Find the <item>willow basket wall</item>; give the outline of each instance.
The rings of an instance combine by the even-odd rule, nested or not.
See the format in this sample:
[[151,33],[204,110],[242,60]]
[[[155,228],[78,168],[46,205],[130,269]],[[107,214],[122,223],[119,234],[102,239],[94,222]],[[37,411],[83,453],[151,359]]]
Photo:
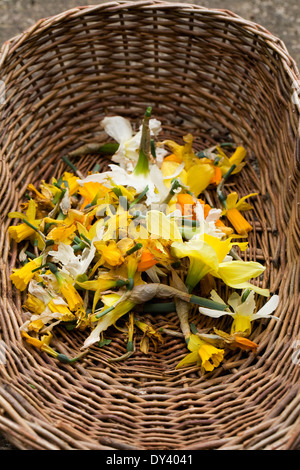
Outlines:
[[[3,45],[0,58],[2,80],[5,84],[5,99],[1,105],[0,141],[1,145],[1,292],[0,431],[19,449],[292,449],[299,447],[299,339],[299,250],[300,246],[299,211],[299,74],[283,43],[263,28],[226,11],[206,9],[186,4],[145,2],[114,2],[92,7],[80,7],[40,21],[32,28]],[[218,369],[204,376],[195,368],[175,371],[175,366],[186,351],[181,339],[165,337],[165,344],[146,358],[139,350],[125,362],[108,362],[126,351],[123,340],[115,330],[110,348],[94,348],[82,361],[71,365],[64,365],[25,344],[18,329],[23,322],[22,298],[9,282],[9,275],[18,262],[16,246],[7,238],[7,213],[17,209],[24,196],[28,184],[59,175],[66,168],[60,158],[91,137],[101,139],[98,122],[106,115],[120,114],[138,123],[148,105],[153,106],[153,115],[163,123],[165,135],[179,138],[187,132],[194,133],[197,148],[202,149],[214,143],[230,140],[246,147],[248,163],[231,187],[243,195],[259,190],[250,219],[254,228],[244,258],[264,262],[266,269],[259,285],[280,294],[280,303],[276,313],[282,320],[255,323],[251,337],[259,346],[256,353],[232,352]],[[63,329],[56,332],[55,349],[70,356],[77,354],[85,336],[83,332],[69,334]],[[177,318],[175,313],[163,317],[159,314],[148,317],[156,327],[178,328]],[[79,169],[86,173],[99,160],[89,156],[75,162]]]

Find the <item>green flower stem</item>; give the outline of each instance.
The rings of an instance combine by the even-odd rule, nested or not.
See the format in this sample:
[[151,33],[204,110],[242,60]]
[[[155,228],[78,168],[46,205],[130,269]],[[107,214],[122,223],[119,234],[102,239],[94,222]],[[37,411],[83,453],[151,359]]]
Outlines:
[[181,184],[177,179],[175,179],[172,184],[168,194],[162,204],[168,204],[175,194],[176,189],[177,189],[183,186]]
[[143,247],[142,243],[136,243],[132,248],[126,251],[126,256],[128,256],[132,254],[137,251]]
[[114,310],[115,306],[114,305],[97,314],[96,317],[97,319],[102,317],[113,310]]
[[73,171],[76,174],[81,178],[83,179],[84,177],[83,175],[77,168],[68,158],[67,156],[63,156],[62,159]]
[[76,172],[78,171],[76,166],[65,156],[63,156],[62,159],[74,172],[74,173],[78,173]]
[[[145,313],[167,313],[176,312],[176,307],[175,302],[153,303],[144,303],[142,311]],[[212,301],[212,300],[200,297],[195,295],[190,295],[190,303],[192,303],[200,306],[209,308],[217,310],[224,311],[228,307],[227,305]]]
[[86,243],[82,241],[82,242],[72,246],[72,247],[75,253],[76,252],[82,250],[87,247],[87,244]]
[[79,360],[85,355],[86,355],[88,351],[85,351],[83,352],[77,356],[71,359],[67,356],[66,355],[58,352],[56,357],[60,362],[68,364],[71,364],[78,361]]
[[86,237],[82,232],[81,235],[81,236],[84,240],[88,246],[91,246],[91,240]]
[[229,142],[223,142],[225,143],[221,143],[220,146],[222,148],[228,147],[231,148],[233,147],[233,143]]
[[225,304],[220,303],[213,301],[212,300],[197,296],[192,294],[190,298],[190,302],[198,305],[204,307],[211,308],[217,310],[224,311],[224,310],[229,307]]
[[146,176],[149,172],[149,162],[151,159],[151,147],[150,134],[149,121],[151,116],[152,108],[148,107],[145,113],[144,118],[142,129],[142,133],[140,146],[139,157],[137,164],[134,170],[134,174],[137,176],[141,175]]
[[47,264],[51,272],[55,275],[59,274],[58,273],[58,269],[53,263],[49,262]]
[[128,341],[127,344],[127,352],[135,351],[134,350],[134,345],[133,341]]
[[151,153],[154,158],[157,158],[155,144],[155,142],[152,138],[150,143],[151,147]]
[[167,313],[176,312],[176,309],[175,302],[166,302],[164,303],[145,303],[143,306],[143,312],[146,313]]
[[36,268],[31,271],[33,273],[38,271],[42,269],[43,268],[48,266],[48,263],[47,263],[43,265],[41,265],[41,266]]
[[149,189],[148,184],[145,188],[135,200],[129,205],[129,209],[130,209],[135,205],[139,203],[141,199],[145,196]]
[[[73,157],[78,157],[84,155],[93,154],[112,155],[118,150],[119,146],[119,144],[115,142],[103,144],[102,145],[96,142],[92,142],[84,145],[73,151],[69,152],[68,156]],[[93,171],[99,171],[97,170],[93,169],[95,170]]]
[[236,167],[236,166],[234,163],[223,177],[221,181],[217,187],[216,192],[219,200],[224,208],[227,209],[226,197],[223,192],[224,183],[225,183]]
[[250,293],[251,292],[249,288],[247,288],[244,292],[241,299],[242,302],[245,302],[248,297]]
[[37,227],[30,223],[27,219],[23,219],[24,224],[25,223],[40,235],[45,242],[45,236]]
[[234,163],[223,177],[224,180],[226,181],[232,173],[236,167],[236,166]]

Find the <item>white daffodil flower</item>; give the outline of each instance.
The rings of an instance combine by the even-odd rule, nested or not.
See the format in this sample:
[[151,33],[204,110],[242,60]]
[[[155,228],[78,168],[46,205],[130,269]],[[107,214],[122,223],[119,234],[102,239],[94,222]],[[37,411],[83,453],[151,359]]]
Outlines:
[[[228,303],[232,310],[221,311],[202,307],[199,307],[200,313],[217,319],[223,315],[229,315],[234,319],[231,328],[231,334],[240,333],[247,335],[251,334],[251,322],[261,318],[266,318],[268,319],[273,318],[279,321],[279,318],[270,314],[277,308],[279,301],[279,295],[273,295],[260,310],[254,313],[256,305],[254,297],[254,291],[251,291],[245,300],[243,302],[243,293],[240,297],[235,291],[228,299]],[[211,299],[214,301],[225,304],[225,303],[214,289],[211,293]]]
[[74,251],[71,246],[63,243],[59,243],[57,251],[49,251],[48,255],[52,257],[54,262],[61,263],[63,266],[62,272],[64,272],[68,274],[75,280],[77,276],[81,275],[87,272],[87,270],[95,255],[96,249],[93,243],[91,243],[91,246],[84,249],[81,255],[75,255]]
[[[129,120],[120,116],[114,116],[110,117],[105,117],[101,122],[101,126],[107,134],[120,144],[117,152],[112,156],[112,161],[119,164],[122,169],[132,170],[138,160],[142,131],[142,126],[140,126],[139,131],[135,134]],[[161,122],[155,119],[150,119],[149,123],[150,135],[155,137],[161,132]],[[159,161],[168,152],[159,146],[156,150],[158,154]]]
[[110,170],[102,173],[97,173],[89,175],[85,178],[77,181],[81,186],[89,182],[97,182],[102,184],[109,188],[113,186],[112,181],[115,185],[119,185],[127,187],[133,187],[136,191],[137,196],[144,191],[148,185],[148,190],[146,194],[146,199],[145,204],[147,205],[156,204],[162,202],[168,194],[168,190],[164,183],[162,172],[156,165],[151,165],[148,175],[135,175],[134,172],[129,172],[117,165],[111,164],[109,166]]
[[223,238],[224,234],[221,230],[216,227],[215,223],[220,217],[222,211],[219,209],[212,208],[206,218],[204,216],[204,212],[203,205],[198,201],[196,202],[195,211],[196,219],[199,224],[199,230],[195,234],[192,239],[195,240],[199,239],[199,237],[205,233],[212,236],[216,237],[220,239]]

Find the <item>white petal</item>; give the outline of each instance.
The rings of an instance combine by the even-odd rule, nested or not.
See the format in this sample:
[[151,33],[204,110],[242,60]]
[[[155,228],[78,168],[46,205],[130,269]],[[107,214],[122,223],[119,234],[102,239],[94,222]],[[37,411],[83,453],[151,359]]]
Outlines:
[[68,305],[66,301],[62,298],[60,297],[56,297],[52,299],[53,304],[56,305]]
[[150,133],[154,135],[156,138],[161,131],[162,130],[161,123],[160,121],[154,118],[153,118],[149,120],[149,125]]
[[222,211],[219,209],[212,208],[209,212],[206,218],[206,222],[209,223],[209,222],[213,222],[215,223],[220,217]]
[[231,312],[216,310],[203,307],[199,307],[199,309],[200,313],[213,318],[218,318],[224,315],[232,315],[232,313]]
[[279,302],[279,296],[277,295],[273,295],[263,307],[255,314],[253,316],[255,319],[260,318],[267,318],[271,316],[273,318],[278,318],[270,315],[277,307]]
[[38,282],[34,279],[32,279],[29,284],[28,287],[28,292],[39,299],[40,300],[45,304],[48,304],[51,300],[52,297],[51,296],[45,289],[45,288],[38,284]]
[[226,305],[226,304],[223,300],[217,293],[215,290],[213,290],[210,292],[210,296],[211,300],[212,300],[219,303]]
[[150,168],[150,177],[152,184],[156,187],[158,194],[158,201],[161,202],[165,199],[168,194],[168,189],[165,185],[163,179],[163,175],[161,171],[157,166],[158,165],[152,165]]
[[[249,294],[245,301],[240,303],[241,304],[237,306],[235,310],[238,314],[246,316],[249,316],[251,319],[256,306],[254,298],[254,291],[252,290]],[[239,299],[242,299],[242,295],[241,298]]]
[[64,215],[68,215],[67,214],[71,207],[71,203],[69,194],[69,190],[67,187],[64,195],[60,204],[60,208]]
[[48,255],[52,256],[54,261],[59,262],[65,267],[64,272],[68,272],[74,280],[78,276],[85,273],[87,270],[94,257],[96,249],[92,242],[91,246],[84,249],[81,255],[76,256],[71,246],[63,243],[59,243],[57,251],[50,251]]
[[101,122],[101,126],[107,134],[119,143],[129,140],[132,136],[132,129],[131,124],[129,120],[120,116],[114,116],[112,117],[108,117],[104,118]]
[[156,153],[156,161],[159,167],[160,167],[162,163],[164,158],[169,152],[165,149],[161,147],[156,147],[155,151]]
[[241,296],[240,296],[235,292],[233,293],[232,293],[228,299],[228,303],[232,308],[235,312],[241,302]]
[[97,326],[93,329],[91,333],[86,339],[84,342],[83,347],[82,345],[81,349],[85,349],[89,347],[96,342],[100,340],[100,334],[102,331],[102,322],[100,321]]

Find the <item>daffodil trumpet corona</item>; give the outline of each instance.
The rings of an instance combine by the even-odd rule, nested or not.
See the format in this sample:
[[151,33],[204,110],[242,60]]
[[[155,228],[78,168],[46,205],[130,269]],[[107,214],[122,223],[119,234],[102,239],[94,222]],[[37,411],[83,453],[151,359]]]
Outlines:
[[[259,219],[259,211],[246,200],[260,196],[254,187],[246,195],[230,190],[229,181],[238,181],[240,172],[247,171],[247,150],[242,146],[228,142],[203,148],[199,138],[188,132],[182,132],[182,139],[162,138],[163,124],[153,116],[152,107],[148,106],[138,126],[122,115],[103,117],[99,124],[99,134],[107,136],[107,141],[87,141],[77,149],[65,153],[58,168],[64,168],[60,175],[27,186],[26,196],[19,209],[8,213],[9,227],[7,233],[11,243],[18,248],[15,265],[9,275],[13,287],[21,292],[24,321],[20,328],[22,336],[29,346],[70,366],[93,348],[101,348],[104,356],[115,334],[125,342],[125,353],[115,357],[111,354],[107,359],[108,363],[130,361],[137,353],[149,358],[151,354],[159,354],[165,346],[164,335],[171,333],[179,344],[187,349],[187,353],[177,358],[172,355],[168,364],[175,370],[185,367],[198,368],[204,374],[212,372],[237,348],[244,354],[256,353],[255,328],[260,319],[279,320],[274,312],[281,302],[277,294],[271,295],[264,273],[266,263],[250,259],[251,241],[256,234],[251,219],[252,210]],[[65,325],[65,335],[78,330],[85,336],[79,351],[71,359],[51,347],[58,325]],[[79,158],[94,154],[93,165],[88,170]],[[101,158],[105,154],[111,160],[104,172]],[[165,327],[157,329],[156,318],[163,319]],[[166,125],[163,134],[169,134],[170,127]],[[224,326],[224,332],[218,323],[222,317]]]

